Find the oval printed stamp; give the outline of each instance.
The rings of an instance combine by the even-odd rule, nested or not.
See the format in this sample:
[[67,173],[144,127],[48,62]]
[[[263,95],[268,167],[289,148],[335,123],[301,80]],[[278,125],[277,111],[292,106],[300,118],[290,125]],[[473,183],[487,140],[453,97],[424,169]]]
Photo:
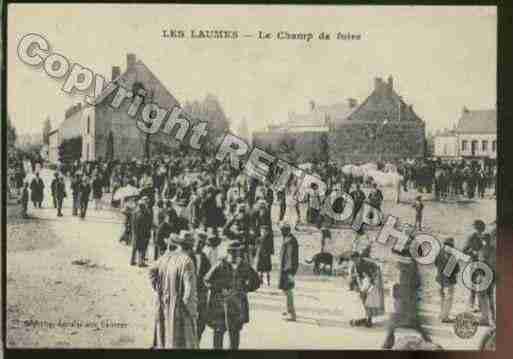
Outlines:
[[454,327],[454,332],[459,338],[466,339],[472,338],[476,334],[479,324],[479,319],[470,312],[464,312],[457,315],[455,320]]

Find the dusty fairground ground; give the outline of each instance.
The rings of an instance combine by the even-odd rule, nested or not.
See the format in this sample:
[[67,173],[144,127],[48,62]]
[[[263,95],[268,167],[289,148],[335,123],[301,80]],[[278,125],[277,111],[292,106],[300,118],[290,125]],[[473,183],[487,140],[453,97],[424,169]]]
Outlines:
[[[9,206],[7,220],[7,340],[8,347],[109,348],[148,348],[152,345],[153,323],[153,296],[146,269],[128,266],[130,249],[117,241],[122,228],[120,215],[112,209],[96,211],[91,207],[86,221],[72,216],[68,197],[62,218],[57,218],[55,209],[49,208],[48,192],[43,210],[30,209],[29,214],[37,219],[23,220],[18,217],[19,206]],[[375,328],[350,328],[348,321],[360,315],[362,308],[354,293],[347,290],[347,282],[343,277],[314,276],[305,260],[320,250],[320,234],[308,227],[301,226],[296,233],[300,244],[300,270],[297,278],[296,303],[299,322],[293,323],[281,321],[284,299],[277,287],[278,256],[274,255],[271,287],[264,286],[250,296],[251,321],[242,331],[241,348],[298,349],[379,349],[384,341],[386,317],[378,318]],[[432,202],[426,194],[425,228],[441,239],[449,235],[455,237],[458,247],[471,230],[471,222],[478,217],[488,223],[495,219],[495,199],[489,198],[477,202],[445,203]],[[477,349],[480,336],[487,330],[481,326],[476,336],[470,339],[460,339],[454,333],[452,325],[439,323],[437,319],[439,304],[434,267],[425,265],[422,269],[422,316],[435,341],[447,349]],[[404,197],[405,203],[395,204],[386,199],[383,210],[411,222],[414,214],[409,202],[417,193],[409,192]],[[332,250],[337,253],[348,250],[353,234],[349,228],[333,230]],[[391,311],[389,290],[397,276],[392,264],[382,262],[387,297],[386,310]],[[453,315],[463,311],[467,291],[460,285],[457,290]],[[200,348],[212,348],[211,330],[206,329]],[[386,260],[387,248],[375,247],[373,253]],[[281,239],[275,226],[277,254],[281,245]],[[287,216],[291,221],[296,218],[289,207]],[[44,171],[45,182],[49,184],[50,172]],[[148,257],[152,256],[154,248],[150,247]],[[393,198],[386,190],[385,199]],[[274,208],[273,218],[277,218],[277,208]]]

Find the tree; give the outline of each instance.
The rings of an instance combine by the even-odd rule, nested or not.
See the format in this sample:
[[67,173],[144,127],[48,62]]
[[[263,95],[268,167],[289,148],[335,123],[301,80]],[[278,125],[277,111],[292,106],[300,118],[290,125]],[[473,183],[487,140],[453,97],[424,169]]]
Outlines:
[[111,160],[114,158],[114,140],[112,131],[109,131],[109,134],[107,139],[106,154],[106,159]]
[[7,115],[6,124],[6,137],[7,147],[8,151],[13,149],[16,143],[17,135],[17,133],[15,127],[13,126],[9,115]]
[[82,151],[82,136],[70,138],[62,141],[58,148],[58,155],[60,163],[72,162],[81,159]]
[[44,123],[42,133],[43,140],[43,144],[48,145],[49,145],[49,136],[52,129],[51,124],[49,117],[47,117]]
[[215,95],[209,94],[201,101],[195,101],[191,102],[187,101],[183,106],[183,110],[195,124],[200,121],[204,121],[208,123],[208,131],[205,139],[202,145],[202,152],[211,153],[215,150],[215,147],[219,139],[229,128],[229,124],[230,122],[223,109],[219,101]]

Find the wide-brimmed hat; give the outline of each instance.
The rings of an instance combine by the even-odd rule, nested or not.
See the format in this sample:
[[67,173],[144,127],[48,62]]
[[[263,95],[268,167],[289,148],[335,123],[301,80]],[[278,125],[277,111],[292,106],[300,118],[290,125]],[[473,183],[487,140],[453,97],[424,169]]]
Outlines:
[[267,209],[267,202],[265,200],[261,199],[256,202],[257,209],[258,208],[262,208]]
[[189,231],[181,230],[178,236],[175,236],[171,237],[171,242],[175,244],[187,244],[191,245],[194,243],[194,239],[191,232]]
[[478,219],[474,221],[473,226],[477,229],[479,229],[484,230],[486,226],[484,222],[482,220]]
[[196,238],[204,240],[206,240],[208,236],[206,232],[202,230],[198,229],[197,230],[196,229],[194,233],[196,237]]
[[286,229],[291,230],[291,228],[290,224],[286,222],[283,222],[280,224],[280,228],[281,230]]
[[455,242],[454,239],[455,238],[446,238],[444,241],[444,245],[448,245],[449,246],[454,247]]

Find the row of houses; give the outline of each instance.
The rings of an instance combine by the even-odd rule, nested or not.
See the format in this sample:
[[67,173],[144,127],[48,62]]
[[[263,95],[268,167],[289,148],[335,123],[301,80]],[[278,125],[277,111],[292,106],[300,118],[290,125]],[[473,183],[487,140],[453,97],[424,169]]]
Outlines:
[[310,112],[302,114],[290,113],[288,121],[280,125],[270,126],[267,131],[258,132],[253,134],[253,143],[258,146],[278,152],[283,142],[293,139],[294,149],[299,155],[299,161],[317,157],[324,141],[328,143],[323,147],[328,149],[330,159],[339,162],[351,162],[384,161],[405,158],[417,158],[425,156],[426,148],[425,123],[415,112],[412,105],[407,104],[394,88],[394,78],[390,75],[386,81],[379,77],[374,79],[374,86],[367,98],[360,103],[355,99],[350,97],[343,101],[330,105],[317,105],[314,101],[310,101]]
[[[374,79],[374,86],[367,98],[361,102],[351,97],[332,105],[320,105],[310,100],[310,110],[306,113],[290,112],[286,123],[270,126],[266,131],[254,132],[251,137],[254,145],[279,153],[284,142],[292,143],[298,160],[306,160],[319,155],[323,148],[328,150],[331,159],[340,162],[351,162],[384,161],[405,158],[423,158],[426,154],[426,142],[425,123],[415,112],[412,105],[407,104],[394,88],[394,79],[390,75],[386,81],[379,77]],[[138,129],[133,118],[128,115],[129,101],[124,101],[117,110],[110,106],[114,93],[97,106],[85,106],[79,103],[67,109],[59,128],[50,133],[48,155],[50,162],[57,163],[59,145],[65,140],[81,138],[81,160],[85,161],[108,157],[123,160],[135,157],[139,158],[145,153],[146,135]],[[495,110],[469,110],[465,107],[455,129],[438,134],[434,140],[434,156],[444,158],[496,158],[497,146],[496,142],[497,120]],[[177,100],[143,62],[133,54],[127,54],[125,72],[118,66],[112,66],[111,80],[133,91],[143,87],[148,94],[147,99],[165,108],[172,108],[179,104]],[[173,146],[169,136],[160,133],[152,136],[152,143]]]
[[497,112],[495,109],[475,110],[470,110],[464,106],[456,126],[451,130],[445,130],[439,133],[434,136],[434,156],[443,160],[464,159],[474,159],[483,161],[488,160],[496,160],[497,156]]
[[[94,106],[87,106],[80,103],[72,106],[65,111],[64,118],[59,127],[50,133],[49,144],[49,159],[53,164],[58,161],[58,149],[60,144],[67,140],[80,138],[82,144],[81,161],[89,161],[109,157],[115,159],[124,160],[132,158],[140,158],[145,154],[146,135],[137,128],[135,120],[127,114],[130,101],[125,101],[116,109],[110,106],[115,93],[115,91],[102,102]],[[170,109],[180,104],[177,100],[166,88],[161,82],[141,60],[137,60],[135,54],[126,54],[126,68],[123,73],[118,65],[112,67],[111,81],[133,91],[143,88],[147,94],[146,100],[158,104],[162,107]],[[170,146],[170,137],[158,132],[151,139],[152,144],[159,143]]]

